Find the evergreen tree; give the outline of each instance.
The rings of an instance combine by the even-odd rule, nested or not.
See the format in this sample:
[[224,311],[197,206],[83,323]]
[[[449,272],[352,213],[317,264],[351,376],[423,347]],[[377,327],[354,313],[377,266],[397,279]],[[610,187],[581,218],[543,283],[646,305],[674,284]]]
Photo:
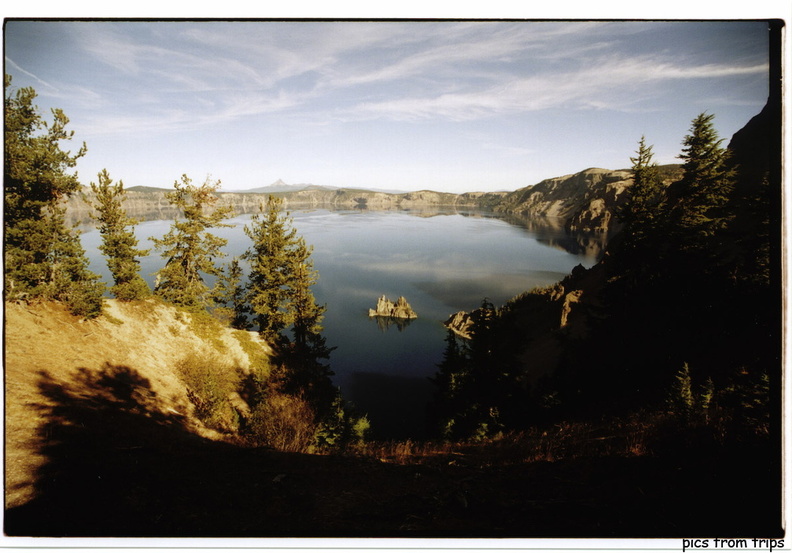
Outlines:
[[[306,398],[316,412],[318,422],[330,415],[332,404],[338,393],[330,378],[333,374],[325,362],[332,352],[321,333],[321,321],[325,308],[316,304],[311,287],[316,284],[318,276],[310,259],[312,249],[307,246],[303,238],[297,235],[288,212],[282,212],[282,199],[270,196],[266,204],[262,204],[260,213],[254,216],[244,230],[254,243],[244,256],[251,264],[248,286],[248,301],[261,334],[269,341],[280,346],[281,361],[289,368],[283,389],[290,394],[299,394]],[[292,342],[282,333],[290,327],[293,338]]]
[[61,143],[73,139],[73,131],[66,130],[69,120],[60,109],[52,109],[53,120],[50,124],[44,120],[34,104],[36,93],[32,88],[23,88],[11,93],[11,76],[5,75],[4,226],[5,291],[7,299],[50,299],[65,302],[74,314],[89,317],[98,315],[101,311],[104,286],[96,275],[88,270],[88,261],[76,230],[66,227],[63,201],[81,189],[77,174],[69,172],[87,151],[84,143],[76,154],[61,149]]
[[267,202],[260,205],[260,212],[252,217],[250,224],[245,226],[244,231],[254,244],[242,255],[250,264],[250,272],[248,284],[248,300],[260,333],[267,339],[273,341],[280,339],[280,333],[294,322],[294,312],[290,307],[290,287],[292,283],[293,267],[290,257],[296,240],[296,230],[290,227],[289,214],[281,215],[282,199],[269,195]]
[[138,222],[126,216],[122,203],[125,192],[122,180],[114,184],[107,171],[103,169],[98,175],[98,183],[89,183],[97,199],[92,205],[96,210],[100,233],[104,241],[99,249],[104,255],[115,284],[109,289],[118,300],[128,301],[142,298],[150,294],[149,287],[140,275],[140,263],[136,257],[148,255],[148,250],[137,249],[138,242],[131,227]]
[[337,392],[330,378],[333,374],[329,367],[323,360],[329,359],[332,349],[326,345],[326,340],[321,333],[322,329],[321,322],[326,307],[316,304],[311,288],[317,281],[318,276],[309,258],[311,249],[306,246],[303,237],[297,237],[290,259],[292,266],[292,280],[289,291],[289,303],[293,316],[292,333],[294,339],[291,346],[291,366],[293,384],[304,392],[307,398],[315,408],[319,417],[323,417],[328,411]]
[[293,326],[292,330],[295,343],[301,345],[307,344],[310,340],[311,336],[320,333],[322,329],[320,323],[325,311],[324,307],[317,304],[311,289],[317,282],[318,274],[313,268],[313,264],[310,258],[312,248],[308,247],[302,237],[296,237],[289,259],[291,266],[290,274],[291,278],[289,289],[289,301],[293,316]]
[[673,188],[675,204],[672,213],[672,222],[678,231],[680,239],[679,247],[684,251],[701,252],[718,243],[711,239],[724,228],[729,219],[724,209],[727,204],[734,185],[734,173],[728,162],[728,151],[721,147],[722,140],[718,136],[713,124],[714,115],[702,113],[692,121],[690,133],[684,138],[682,154],[678,157],[683,160],[683,177]]
[[622,207],[620,214],[624,227],[623,247],[626,253],[631,254],[642,251],[649,246],[655,235],[658,226],[659,212],[659,205],[663,198],[663,191],[661,179],[657,164],[653,160],[652,146],[646,145],[645,139],[642,135],[635,157],[631,157],[633,176],[633,184],[629,192],[630,196]]
[[215,309],[215,314],[228,321],[231,327],[238,329],[247,329],[250,325],[247,316],[249,312],[246,299],[246,290],[242,280],[242,271],[239,258],[235,256],[229,263],[226,270],[222,272],[217,284],[215,294],[215,302],[220,305]]
[[430,407],[431,424],[438,430],[443,438],[450,439],[457,437],[467,437],[460,435],[460,431],[464,431],[464,416],[466,408],[469,404],[471,391],[469,385],[470,364],[467,351],[464,345],[460,344],[454,332],[449,329],[445,339],[446,345],[441,363],[437,365],[439,370],[430,380],[436,387],[434,397]]
[[213,301],[212,291],[204,280],[204,275],[219,276],[221,270],[215,263],[215,259],[222,256],[221,248],[226,244],[226,240],[211,234],[210,229],[229,226],[220,222],[231,213],[231,206],[217,207],[218,197],[216,193],[220,185],[219,181],[212,182],[207,178],[201,186],[195,186],[187,176],[183,174],[181,181],[174,182],[174,191],[168,193],[167,197],[171,203],[182,211],[184,218],[175,220],[169,232],[161,239],[152,239],[157,249],[162,250],[162,257],[167,259],[166,265],[158,272],[155,293],[164,299],[177,305],[193,308],[201,308],[209,306]]

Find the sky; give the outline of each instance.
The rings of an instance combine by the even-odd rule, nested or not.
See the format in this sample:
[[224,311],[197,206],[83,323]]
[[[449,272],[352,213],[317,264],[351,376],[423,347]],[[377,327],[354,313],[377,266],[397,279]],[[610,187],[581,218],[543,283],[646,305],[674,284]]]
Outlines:
[[36,102],[48,120],[50,107],[62,108],[75,135],[68,149],[76,151],[84,140],[89,151],[76,168],[85,186],[103,169],[126,184],[170,188],[184,173],[197,182],[220,179],[223,190],[241,190],[268,185],[281,178],[285,183],[395,190],[429,189],[452,192],[513,190],[591,167],[626,169],[642,135],[653,147],[657,163],[676,163],[692,119],[704,111],[715,115],[714,125],[725,142],[763,108],[768,96],[768,25],[760,21],[268,21],[87,21],[7,20],[4,29],[4,61],[14,87],[32,86],[38,94]]

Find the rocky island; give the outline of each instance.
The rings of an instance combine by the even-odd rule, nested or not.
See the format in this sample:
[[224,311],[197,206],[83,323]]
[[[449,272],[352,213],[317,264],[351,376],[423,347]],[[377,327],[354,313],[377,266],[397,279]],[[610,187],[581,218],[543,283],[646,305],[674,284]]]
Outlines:
[[404,297],[401,295],[395,303],[391,302],[384,294],[378,300],[376,309],[369,309],[369,317],[385,317],[403,319],[414,319],[418,317],[416,312],[412,308]]

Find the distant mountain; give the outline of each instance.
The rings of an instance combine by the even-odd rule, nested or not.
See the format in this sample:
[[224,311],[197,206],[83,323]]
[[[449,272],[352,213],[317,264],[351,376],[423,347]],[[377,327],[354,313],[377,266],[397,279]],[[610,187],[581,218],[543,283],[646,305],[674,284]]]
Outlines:
[[172,190],[170,189],[162,188],[158,187],[144,186],[134,186],[126,188],[125,186],[125,191],[130,192],[168,192]]
[[[551,179],[511,192],[472,192],[461,194],[425,190],[406,192],[319,186],[311,184],[288,184],[280,179],[268,186],[245,190],[220,192],[221,204],[231,206],[237,214],[256,213],[259,209],[261,200],[269,193],[283,198],[285,209],[328,207],[348,209],[418,209],[443,207],[489,209],[508,214],[555,218],[571,230],[607,232],[614,224],[613,213],[626,196],[624,192],[632,183],[631,172],[592,168],[575,174]],[[129,215],[139,220],[162,219],[172,218],[179,213],[166,198],[167,189],[144,186],[129,187],[123,204]],[[69,214],[73,222],[90,220],[90,207],[78,197],[69,201]],[[91,190],[84,190],[85,197],[91,197]]]
[[[569,230],[601,233],[604,237],[618,229],[617,210],[627,197],[626,192],[632,184],[632,172],[628,170],[615,170],[591,168],[577,173],[543,180],[539,183],[510,192],[472,192],[460,194],[427,190],[401,192],[372,189],[341,188],[304,184],[288,184],[279,179],[270,185],[246,190],[220,192],[221,204],[231,206],[237,214],[258,213],[261,201],[269,193],[283,198],[285,209],[327,207],[347,209],[418,209],[442,207],[488,209],[505,214],[532,217],[553,218]],[[172,218],[179,213],[166,199],[167,189],[144,186],[136,186],[128,189],[124,203],[129,215],[140,220]],[[69,212],[73,222],[90,220],[90,208],[81,199],[75,198],[69,201]],[[681,170],[679,165],[660,166],[661,175],[666,185],[679,178]],[[91,190],[84,190],[86,197],[91,197]]]
[[266,186],[243,190],[225,191],[223,192],[236,193],[267,194],[272,193],[295,192],[305,190],[336,190],[336,188],[309,184],[286,184],[283,180],[279,179],[271,184]]

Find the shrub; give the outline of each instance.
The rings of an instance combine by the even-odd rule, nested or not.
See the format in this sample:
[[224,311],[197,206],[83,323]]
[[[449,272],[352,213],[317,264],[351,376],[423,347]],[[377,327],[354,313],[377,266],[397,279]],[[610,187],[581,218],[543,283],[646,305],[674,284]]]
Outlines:
[[300,397],[274,392],[268,394],[253,410],[247,425],[246,433],[250,441],[255,445],[262,445],[272,447],[280,451],[293,452],[308,452],[312,450],[316,428],[314,413],[307,401]]
[[182,381],[186,385],[188,396],[195,408],[195,415],[208,426],[223,431],[235,431],[238,425],[237,416],[228,400],[229,396],[237,390],[239,383],[239,377],[236,368],[223,361],[218,355],[203,356],[193,351],[177,363],[177,372]]

